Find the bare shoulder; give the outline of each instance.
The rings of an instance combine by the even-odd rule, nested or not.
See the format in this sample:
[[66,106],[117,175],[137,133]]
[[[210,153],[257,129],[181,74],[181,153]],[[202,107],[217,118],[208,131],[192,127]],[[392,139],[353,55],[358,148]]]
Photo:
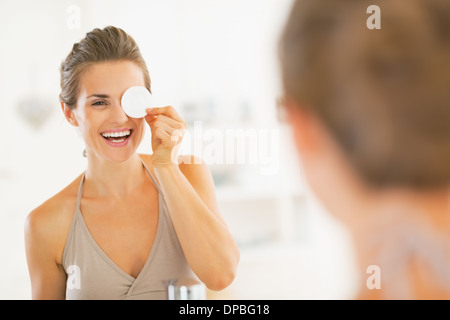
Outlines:
[[80,175],[66,187],[55,195],[30,212],[25,221],[25,236],[28,241],[37,241],[48,246],[59,249],[64,246],[75,210],[78,187],[81,177]]

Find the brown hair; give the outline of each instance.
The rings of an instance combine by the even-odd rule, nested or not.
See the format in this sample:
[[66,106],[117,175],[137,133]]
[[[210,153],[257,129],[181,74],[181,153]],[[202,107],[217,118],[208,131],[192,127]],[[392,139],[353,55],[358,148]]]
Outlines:
[[381,8],[381,30],[369,30],[365,21],[371,16],[365,12],[374,1],[356,0],[296,0],[280,40],[280,56],[283,84],[285,95],[316,114],[333,134],[352,164],[366,181],[375,186],[399,185],[417,188],[447,186],[450,182],[450,7],[447,0],[379,0],[375,2]]
[[142,70],[146,87],[150,92],[151,88],[151,83],[149,73],[146,64],[134,39],[120,28],[109,26],[102,29],[97,28],[86,34],[86,37],[79,42],[74,44],[72,50],[62,63],[60,69],[61,78],[60,83],[61,87],[60,100],[72,109],[76,107],[77,101],[79,80],[81,75],[87,68],[93,64],[101,62],[125,60],[131,61],[137,64]]

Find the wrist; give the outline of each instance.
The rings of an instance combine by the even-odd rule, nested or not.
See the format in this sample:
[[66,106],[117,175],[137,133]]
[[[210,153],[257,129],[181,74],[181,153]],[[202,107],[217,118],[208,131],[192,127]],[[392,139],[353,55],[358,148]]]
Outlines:
[[162,169],[160,170],[170,169],[168,170],[179,169],[178,164],[171,162],[167,162],[169,163],[153,163],[153,167],[155,170]]
[[170,154],[153,153],[152,158],[152,162],[154,166],[158,166],[162,167],[169,166],[173,165],[178,166],[178,159],[177,155],[173,152],[174,153]]
[[178,174],[182,172],[181,171],[178,165],[178,164],[171,162],[153,162],[152,164],[153,170],[160,184],[164,184],[164,181],[173,181],[174,177],[180,175]]
[[177,158],[169,160],[165,159],[166,160],[160,159],[158,159],[154,157],[152,160],[152,165],[154,169],[172,169],[176,168],[177,169],[179,168],[179,164]]

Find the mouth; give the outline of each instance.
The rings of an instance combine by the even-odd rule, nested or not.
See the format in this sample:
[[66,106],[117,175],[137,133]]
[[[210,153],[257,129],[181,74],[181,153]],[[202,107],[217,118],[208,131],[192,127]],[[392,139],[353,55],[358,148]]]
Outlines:
[[121,129],[119,130],[111,130],[103,132],[100,133],[103,138],[109,143],[107,144],[117,144],[117,146],[119,146],[126,142],[131,136],[134,130],[130,129]]

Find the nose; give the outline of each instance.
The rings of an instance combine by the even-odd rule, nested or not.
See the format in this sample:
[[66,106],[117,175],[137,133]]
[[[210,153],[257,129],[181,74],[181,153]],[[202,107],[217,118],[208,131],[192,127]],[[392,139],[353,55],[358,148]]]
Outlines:
[[128,117],[124,111],[120,103],[116,103],[111,109],[110,120],[115,123],[123,123],[128,121]]

